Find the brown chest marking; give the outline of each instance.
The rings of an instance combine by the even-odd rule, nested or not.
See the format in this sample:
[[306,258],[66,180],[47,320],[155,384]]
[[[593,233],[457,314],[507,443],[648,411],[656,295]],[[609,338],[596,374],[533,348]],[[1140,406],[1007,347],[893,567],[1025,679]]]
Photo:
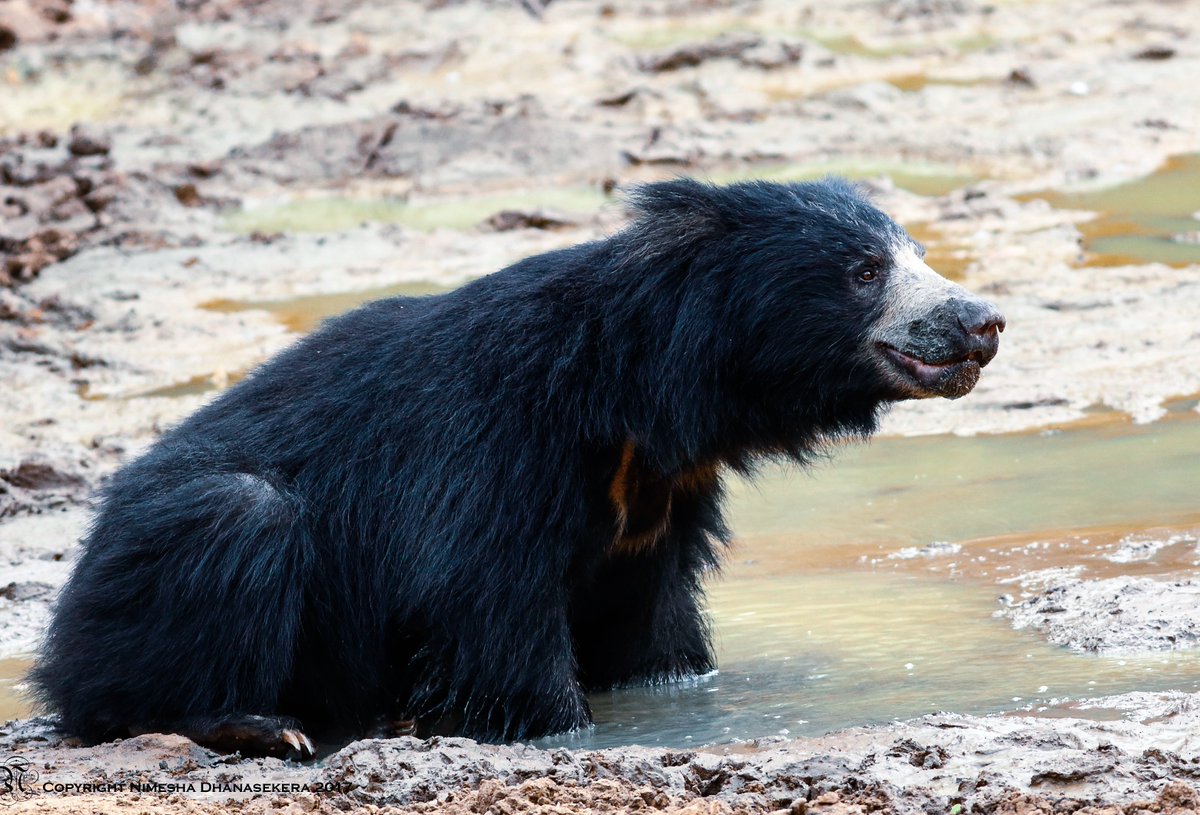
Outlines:
[[628,440],[623,447],[619,463],[609,487],[609,498],[616,515],[616,532],[612,547],[613,553],[634,554],[651,549],[669,528],[673,500],[678,494],[699,492],[709,487],[716,481],[717,469],[715,465],[706,465],[669,477],[655,472],[647,467],[633,440]]

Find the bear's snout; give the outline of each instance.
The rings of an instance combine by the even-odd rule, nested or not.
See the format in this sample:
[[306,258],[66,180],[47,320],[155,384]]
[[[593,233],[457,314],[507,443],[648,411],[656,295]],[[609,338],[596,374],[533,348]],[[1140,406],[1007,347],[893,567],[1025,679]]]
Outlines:
[[968,356],[976,358],[981,367],[987,365],[995,356],[999,348],[999,335],[1006,327],[1005,319],[995,306],[989,302],[976,298],[955,301],[955,313],[957,324],[963,333]]
[[897,250],[894,270],[885,293],[885,307],[871,334],[890,399],[905,399],[936,397],[957,398],[969,393],[978,381],[982,368],[992,361],[999,349],[999,335],[1006,326],[1005,318],[994,305],[939,275],[922,261],[908,245]]

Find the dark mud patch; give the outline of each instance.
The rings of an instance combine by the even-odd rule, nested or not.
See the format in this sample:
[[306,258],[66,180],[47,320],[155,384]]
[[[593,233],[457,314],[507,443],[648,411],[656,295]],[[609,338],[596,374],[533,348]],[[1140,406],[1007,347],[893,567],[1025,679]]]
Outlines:
[[0,458],[0,518],[26,513],[34,513],[57,509],[70,504],[83,504],[92,485],[91,481],[81,473],[91,466],[88,460],[75,460],[45,455],[32,455],[4,467]]
[[507,209],[496,213],[488,218],[483,224],[485,228],[499,232],[523,229],[555,230],[569,228],[578,224],[578,220],[567,214],[543,210],[517,210]]
[[49,132],[0,141],[0,286],[9,286],[32,279],[44,268],[77,252],[89,234],[97,231],[108,222],[103,212],[116,196],[121,181],[113,173],[106,155],[109,149],[103,136],[86,130],[78,130],[66,139]]
[[64,133],[48,131],[0,139],[0,288],[16,286],[34,279],[46,268],[94,245],[157,249],[197,242],[197,219],[178,214],[203,203],[222,204],[202,199],[191,180],[192,172],[185,167],[165,164],[151,172],[124,173],[115,166],[109,134],[99,129],[77,125]]

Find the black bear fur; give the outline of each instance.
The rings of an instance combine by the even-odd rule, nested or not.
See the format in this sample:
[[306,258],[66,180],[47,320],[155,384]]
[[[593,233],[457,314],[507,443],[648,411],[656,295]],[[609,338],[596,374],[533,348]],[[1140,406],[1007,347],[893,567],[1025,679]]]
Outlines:
[[863,344],[884,303],[855,287],[856,271],[886,261],[894,244],[912,239],[846,182],[706,184],[680,179],[642,187],[632,194],[632,225],[607,239],[533,257],[441,296],[384,299],[329,321],[173,429],[110,480],[32,676],[37,692],[66,729],[93,741],[154,729],[204,733],[204,722],[239,716],[289,716],[316,736],[336,740],[368,731],[379,718],[411,718],[483,740],[524,739],[589,725],[586,691],[693,675],[715,667],[700,592],[729,538],[721,516],[722,474],[777,457],[805,460],[832,438],[869,435],[891,392]]

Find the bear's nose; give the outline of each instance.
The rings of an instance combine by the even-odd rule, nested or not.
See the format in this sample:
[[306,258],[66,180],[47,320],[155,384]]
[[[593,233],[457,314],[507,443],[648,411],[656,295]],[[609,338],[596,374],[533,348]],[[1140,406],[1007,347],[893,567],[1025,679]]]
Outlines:
[[956,314],[959,325],[967,336],[972,355],[983,365],[987,365],[994,357],[998,351],[999,341],[999,333],[1005,329],[1006,322],[1002,314],[991,304],[982,300],[972,299],[959,301],[956,305]]
[[1006,326],[1005,318],[996,308],[989,303],[983,301],[967,302],[960,303],[957,316],[959,324],[968,335],[983,336],[1003,332]]

